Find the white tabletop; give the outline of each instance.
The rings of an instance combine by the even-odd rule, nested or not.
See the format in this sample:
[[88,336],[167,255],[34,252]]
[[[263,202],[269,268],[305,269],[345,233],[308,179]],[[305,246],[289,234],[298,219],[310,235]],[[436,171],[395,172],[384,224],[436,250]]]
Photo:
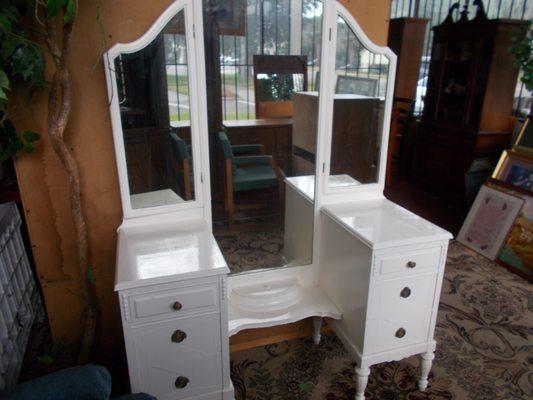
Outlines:
[[440,240],[447,240],[453,237],[450,233],[396,204],[386,199],[376,199],[325,206],[321,210],[339,223],[369,246],[375,249]]
[[166,205],[177,204],[185,202],[186,201],[170,189],[164,189],[162,190],[142,193],[131,195],[131,205],[133,209],[146,208],[150,207],[154,207]]
[[[312,201],[314,200],[315,185],[315,175],[309,175],[303,176],[289,177],[285,178],[285,182],[304,196],[309,200]],[[362,184],[350,176],[345,174],[340,175],[332,175],[329,177],[328,186],[331,187],[338,187],[357,186]]]
[[162,227],[154,225],[120,230],[118,241],[118,258],[115,285],[115,291],[153,284],[165,283],[198,277],[206,277],[214,275],[229,273],[229,269],[213,236],[204,223],[199,222],[185,227],[185,223],[181,223],[179,227],[175,225],[166,225]]

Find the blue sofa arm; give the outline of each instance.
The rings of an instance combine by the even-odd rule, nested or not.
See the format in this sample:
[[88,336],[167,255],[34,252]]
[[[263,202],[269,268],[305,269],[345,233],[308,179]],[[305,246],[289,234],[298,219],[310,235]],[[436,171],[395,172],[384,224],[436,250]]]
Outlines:
[[99,366],[88,365],[85,366],[66,369],[28,381],[22,383],[7,391],[0,394],[0,399],[5,400],[109,400],[111,389],[111,377],[106,368]]
[[138,394],[134,394],[118,397],[120,398],[115,398],[112,400],[157,400],[155,397],[142,393]]
[[[28,381],[22,383],[9,390],[0,393],[0,400],[109,400],[111,389],[111,377],[106,367],[91,365],[66,369],[53,373]],[[123,396],[115,400],[157,400],[156,398],[145,394],[135,394],[131,395]]]

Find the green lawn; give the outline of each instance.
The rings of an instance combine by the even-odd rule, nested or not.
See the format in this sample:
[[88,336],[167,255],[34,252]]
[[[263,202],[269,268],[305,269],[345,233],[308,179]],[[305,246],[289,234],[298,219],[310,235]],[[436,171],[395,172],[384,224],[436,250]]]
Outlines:
[[239,117],[238,119],[236,114],[228,114],[224,116],[224,120],[226,121],[230,121],[240,119],[238,120],[249,119],[255,119],[255,110],[253,111],[251,110],[248,118],[246,112],[239,112]]
[[177,112],[173,113],[170,114],[170,121],[189,121],[190,119],[190,115],[189,111],[184,111],[179,114]]
[[168,75],[167,73],[167,87],[172,90],[184,95],[189,95],[188,79],[187,75]]

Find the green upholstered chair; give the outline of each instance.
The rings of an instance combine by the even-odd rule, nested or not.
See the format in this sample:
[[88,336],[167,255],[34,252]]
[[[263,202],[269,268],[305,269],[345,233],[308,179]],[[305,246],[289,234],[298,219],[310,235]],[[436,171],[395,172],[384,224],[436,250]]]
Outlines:
[[228,219],[230,226],[233,222],[236,208],[234,200],[234,193],[255,190],[276,188],[278,190],[279,206],[281,218],[283,218],[284,190],[283,173],[277,165],[272,155],[264,155],[264,147],[260,144],[238,145],[231,145],[231,144],[225,132],[221,131],[218,136],[225,162],[225,175],[226,179],[225,190],[225,207],[228,214]]
[[175,171],[178,178],[178,186],[180,186],[184,194],[185,200],[192,200],[192,190],[194,183],[194,177],[192,165],[191,146],[187,146],[185,142],[176,133],[172,132],[170,133],[174,164]]

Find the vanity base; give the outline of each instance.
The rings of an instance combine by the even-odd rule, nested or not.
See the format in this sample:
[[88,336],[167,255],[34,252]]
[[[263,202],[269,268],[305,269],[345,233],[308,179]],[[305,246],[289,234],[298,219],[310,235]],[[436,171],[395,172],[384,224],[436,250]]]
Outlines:
[[421,357],[419,385],[420,390],[426,389],[436,345],[434,334],[448,244],[450,234],[385,199],[369,202],[356,202],[346,205],[326,207],[321,212],[322,231],[321,264],[328,265],[328,270],[321,272],[320,280],[322,289],[339,307],[343,315],[343,320],[327,321],[348,350],[355,358],[357,365],[355,370],[357,389],[355,399],[363,400],[371,366],[379,363],[400,360],[417,354]]
[[325,317],[333,319],[341,319],[342,315],[334,304],[322,291],[319,286],[303,287],[296,281],[291,282],[292,290],[302,294],[298,302],[287,303],[286,307],[280,307],[278,301],[275,309],[269,308],[252,310],[248,308],[240,308],[239,303],[244,292],[249,297],[254,297],[254,289],[256,296],[262,296],[267,305],[271,301],[265,297],[265,286],[273,288],[272,295],[276,296],[284,282],[279,279],[257,285],[250,285],[234,287],[229,294],[229,336],[233,335],[245,329],[271,327],[295,322],[310,317],[319,317],[314,322],[314,342],[320,342],[320,328],[319,318]]

